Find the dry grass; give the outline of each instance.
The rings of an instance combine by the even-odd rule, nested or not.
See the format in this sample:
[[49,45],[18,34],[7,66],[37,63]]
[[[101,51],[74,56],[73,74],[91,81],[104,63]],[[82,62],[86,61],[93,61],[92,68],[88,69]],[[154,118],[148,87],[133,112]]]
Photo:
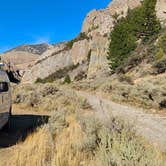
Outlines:
[[[145,165],[156,166],[163,166],[166,161],[166,156],[160,152],[157,148],[151,146],[142,138],[136,135],[129,125],[127,125],[122,121],[115,120],[110,117],[109,126],[105,127],[98,119],[96,114],[90,109],[92,109],[87,100],[80,98],[73,92],[64,87],[52,94],[44,95],[39,102],[38,107],[51,110],[53,113],[50,119],[49,124],[40,129],[35,133],[30,135],[23,143],[19,143],[14,149],[8,165],[17,166],[77,166],[81,165],[86,166],[94,166],[127,165],[131,166],[136,165],[141,166]],[[47,94],[50,85],[46,84]],[[40,86],[41,94],[44,94],[42,89]]]
[[11,158],[7,164],[9,166],[45,166],[50,165],[51,161],[52,161],[54,145],[52,138],[49,131],[48,130],[48,126],[44,126],[43,128],[39,129],[36,133],[29,135],[25,142],[21,143],[20,143],[13,149],[13,153]]
[[54,156],[53,162],[54,164],[52,165],[63,166],[72,166],[85,165],[85,166],[89,165],[92,159],[92,155],[84,152],[82,152],[77,149],[77,145],[80,144],[84,134],[81,129],[80,125],[76,122],[74,116],[71,116],[67,118],[70,124],[70,126],[69,127],[64,129],[62,133],[56,137],[55,142],[56,142],[55,146],[56,148],[55,150],[56,152]]
[[71,113],[70,115],[65,116],[65,120],[68,125],[63,127],[61,130],[56,130],[56,133],[53,137],[47,125],[45,126],[36,132],[36,133],[29,136],[24,143],[18,144],[14,149],[12,157],[7,165],[18,166],[76,166],[80,165],[87,166],[94,166],[127,165],[131,166],[136,165],[141,166],[145,165],[156,166],[163,166],[166,161],[166,156],[157,149],[148,144],[143,138],[136,136],[132,130],[121,122],[112,120],[112,123],[116,123],[118,130],[113,127],[106,127],[102,125],[95,120],[98,123],[94,123],[94,117],[91,116],[95,114],[91,114],[87,115],[87,111],[85,117],[84,112],[80,118],[79,122],[75,114]]

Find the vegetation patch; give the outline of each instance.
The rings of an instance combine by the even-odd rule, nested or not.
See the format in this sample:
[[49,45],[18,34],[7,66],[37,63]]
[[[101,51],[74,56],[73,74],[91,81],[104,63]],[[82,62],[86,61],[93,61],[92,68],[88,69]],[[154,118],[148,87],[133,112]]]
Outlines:
[[153,66],[153,67],[155,70],[155,74],[160,74],[165,72],[166,70],[166,58],[162,59],[156,62],[155,63]]
[[64,83],[68,83],[67,84],[71,83],[71,79],[69,75],[66,75],[64,79]]
[[81,32],[76,38],[66,43],[66,47],[67,49],[71,49],[73,45],[73,44],[77,42],[85,39],[89,40],[89,38],[86,34],[85,32]]
[[[36,84],[32,86],[27,86],[25,91],[35,91],[42,97],[39,103],[40,108],[43,108],[46,103],[45,109],[51,109],[53,113],[49,121],[48,125],[36,131],[36,133],[29,136],[27,140],[23,143],[19,143],[16,149],[13,149],[14,155],[11,156],[10,165],[23,165],[28,166],[29,163],[39,166],[48,165],[48,166],[61,165],[73,165],[71,166],[86,165],[106,166],[115,165],[140,165],[163,166],[166,161],[166,157],[165,154],[161,153],[159,149],[148,144],[143,138],[136,135],[132,127],[120,119],[108,115],[109,120],[106,123],[101,120],[96,112],[93,112],[92,108],[87,100],[78,96],[75,92],[69,90],[64,86],[60,88],[64,90],[57,89],[58,85],[50,84]],[[161,104],[164,106],[164,100]],[[34,153],[39,155],[35,156]]]
[[42,79],[40,78],[36,78],[38,79],[34,82],[37,83],[44,83],[53,82],[57,80],[58,79],[65,77],[67,77],[67,74],[68,72],[73,70],[78,67],[79,64],[75,64],[77,65],[72,65],[68,67],[64,67],[63,69],[60,69],[55,72],[47,77]]
[[114,73],[118,67],[123,64],[126,59],[130,56],[131,52],[135,50],[137,46],[137,41],[140,40],[144,43],[146,43],[151,39],[158,35],[160,31],[161,27],[159,22],[157,19],[155,10],[156,0],[145,0],[142,5],[142,6],[132,10],[129,10],[126,18],[123,18],[117,21],[117,23],[114,28],[114,29],[111,34],[111,40],[108,52],[108,59],[110,63],[110,67]]

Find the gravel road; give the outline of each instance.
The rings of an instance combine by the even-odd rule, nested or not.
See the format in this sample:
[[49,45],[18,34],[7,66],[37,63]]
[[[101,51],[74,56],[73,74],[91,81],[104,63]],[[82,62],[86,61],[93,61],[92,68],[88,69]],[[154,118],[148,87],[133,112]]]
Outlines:
[[78,95],[83,97],[87,99],[92,107],[93,109],[99,113],[102,120],[107,121],[110,114],[114,117],[119,117],[127,121],[128,122],[135,128],[136,132],[146,138],[150,143],[160,147],[160,149],[164,152],[166,152],[166,118],[156,114],[152,114],[144,113],[146,112],[142,109],[137,108],[116,103],[98,96],[92,95],[85,92],[77,92]]

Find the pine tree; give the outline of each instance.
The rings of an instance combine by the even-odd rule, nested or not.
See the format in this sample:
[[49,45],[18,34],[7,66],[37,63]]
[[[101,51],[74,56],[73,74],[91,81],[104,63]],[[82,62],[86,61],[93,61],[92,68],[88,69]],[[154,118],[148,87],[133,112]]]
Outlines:
[[111,34],[111,39],[108,52],[108,58],[112,71],[115,72],[117,67],[124,63],[125,60],[129,57],[131,52],[135,49],[137,45],[136,41],[140,39],[144,42],[146,42],[154,36],[158,34],[159,33],[161,28],[160,23],[157,19],[155,8],[156,4],[156,0],[144,0],[142,6],[128,11],[128,14],[126,18],[122,18],[122,19],[118,21],[114,28],[114,29]]

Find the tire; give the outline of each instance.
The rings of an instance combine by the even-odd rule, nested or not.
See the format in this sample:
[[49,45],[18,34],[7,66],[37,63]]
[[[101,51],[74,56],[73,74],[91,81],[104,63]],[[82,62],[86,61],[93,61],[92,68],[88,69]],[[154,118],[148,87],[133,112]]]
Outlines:
[[3,129],[7,132],[9,132],[11,127],[11,121],[12,113],[12,109],[10,108],[8,121],[4,127]]

